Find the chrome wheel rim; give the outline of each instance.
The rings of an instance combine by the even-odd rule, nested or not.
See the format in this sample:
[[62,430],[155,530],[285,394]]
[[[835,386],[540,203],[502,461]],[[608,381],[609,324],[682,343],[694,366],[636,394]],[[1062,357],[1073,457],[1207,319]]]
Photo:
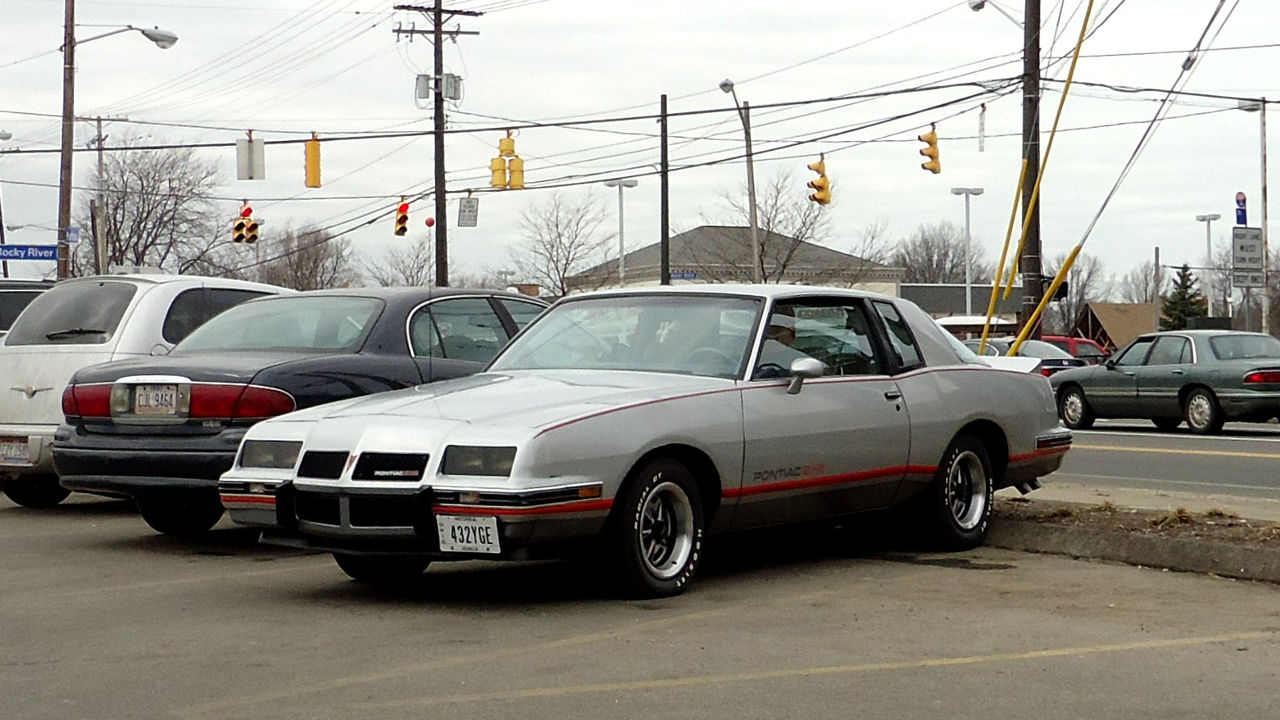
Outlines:
[[987,503],[987,484],[986,471],[980,458],[974,452],[966,450],[960,453],[951,464],[945,487],[945,499],[954,520],[959,528],[966,531],[976,528],[981,522],[985,514]]
[[681,487],[675,483],[663,482],[651,489],[642,502],[638,538],[640,556],[647,571],[655,577],[665,580],[677,576],[683,569],[692,551],[694,542],[694,519],[692,507],[688,497]]
[[1063,416],[1066,421],[1071,424],[1075,424],[1079,423],[1083,415],[1084,409],[1084,402],[1081,393],[1077,391],[1071,391],[1063,398]]
[[1202,393],[1196,393],[1188,400],[1187,409],[1187,421],[1192,427],[1199,428],[1204,428],[1209,425],[1213,411],[1209,398]]

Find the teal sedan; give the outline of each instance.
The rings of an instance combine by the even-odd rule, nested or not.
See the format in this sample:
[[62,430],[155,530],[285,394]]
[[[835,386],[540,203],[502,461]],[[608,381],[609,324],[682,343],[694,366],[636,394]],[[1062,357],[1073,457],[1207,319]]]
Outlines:
[[1185,421],[1194,434],[1218,433],[1225,421],[1265,422],[1280,416],[1280,340],[1267,334],[1224,330],[1162,331],[1140,336],[1104,364],[1063,371],[1050,377],[1062,421],[1070,429],[1088,429],[1097,418],[1148,418],[1161,430],[1171,431]]

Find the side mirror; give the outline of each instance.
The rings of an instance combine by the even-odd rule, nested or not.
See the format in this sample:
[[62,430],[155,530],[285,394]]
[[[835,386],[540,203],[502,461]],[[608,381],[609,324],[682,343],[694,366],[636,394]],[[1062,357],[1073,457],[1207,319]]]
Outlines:
[[1107,370],[1114,370],[1116,366],[1116,362],[1113,358],[1109,358],[1103,363]]
[[814,358],[798,358],[791,363],[790,370],[792,377],[787,390],[787,394],[799,394],[805,378],[817,378],[823,376],[825,369],[824,363]]

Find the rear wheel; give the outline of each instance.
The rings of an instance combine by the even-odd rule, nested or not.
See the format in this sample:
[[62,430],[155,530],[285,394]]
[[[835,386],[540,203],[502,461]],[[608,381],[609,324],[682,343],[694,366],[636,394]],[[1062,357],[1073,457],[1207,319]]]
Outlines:
[[1182,421],[1180,418],[1152,418],[1151,420],[1158,430],[1169,432],[1178,428]]
[[926,497],[926,514],[938,542],[943,549],[954,550],[970,549],[983,543],[988,532],[994,489],[994,485],[989,458],[985,445],[975,436],[963,435],[954,439],[945,453]]
[[0,481],[4,494],[15,503],[21,506],[32,508],[46,508],[56,506],[69,495],[70,491],[60,485],[56,475],[14,475],[4,476]]
[[1073,384],[1063,391],[1059,398],[1059,414],[1064,424],[1071,429],[1087,429],[1093,426],[1095,415],[1089,406],[1082,388]]
[[224,511],[217,493],[191,493],[189,494],[167,494],[163,497],[144,496],[136,498],[136,504],[143,519],[152,528],[162,534],[180,537],[193,537],[207,532],[218,522]]
[[403,585],[418,579],[430,564],[428,559],[410,556],[378,556],[352,555],[335,553],[333,557],[338,566],[353,580],[371,585],[386,586]]
[[695,574],[700,560],[705,523],[700,493],[692,475],[685,466],[673,460],[664,459],[649,463],[631,477],[617,499],[618,514],[612,519],[610,543],[617,562],[615,570],[625,590],[642,597],[663,597],[682,593]]
[[1220,407],[1213,392],[1206,388],[1196,388],[1188,395],[1184,408],[1184,414],[1188,425],[1192,432],[1199,434],[1214,434],[1220,430],[1225,420]]

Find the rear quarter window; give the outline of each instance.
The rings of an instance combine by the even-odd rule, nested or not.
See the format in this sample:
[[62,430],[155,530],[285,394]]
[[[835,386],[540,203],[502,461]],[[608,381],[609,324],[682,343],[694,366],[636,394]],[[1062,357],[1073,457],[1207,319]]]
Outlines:
[[9,329],[17,317],[26,306],[43,292],[38,290],[2,290],[0,294],[0,331]]
[[114,337],[137,289],[133,283],[105,280],[96,282],[79,282],[57,285],[35,298],[11,329],[4,342],[10,346],[64,344],[106,344]]

